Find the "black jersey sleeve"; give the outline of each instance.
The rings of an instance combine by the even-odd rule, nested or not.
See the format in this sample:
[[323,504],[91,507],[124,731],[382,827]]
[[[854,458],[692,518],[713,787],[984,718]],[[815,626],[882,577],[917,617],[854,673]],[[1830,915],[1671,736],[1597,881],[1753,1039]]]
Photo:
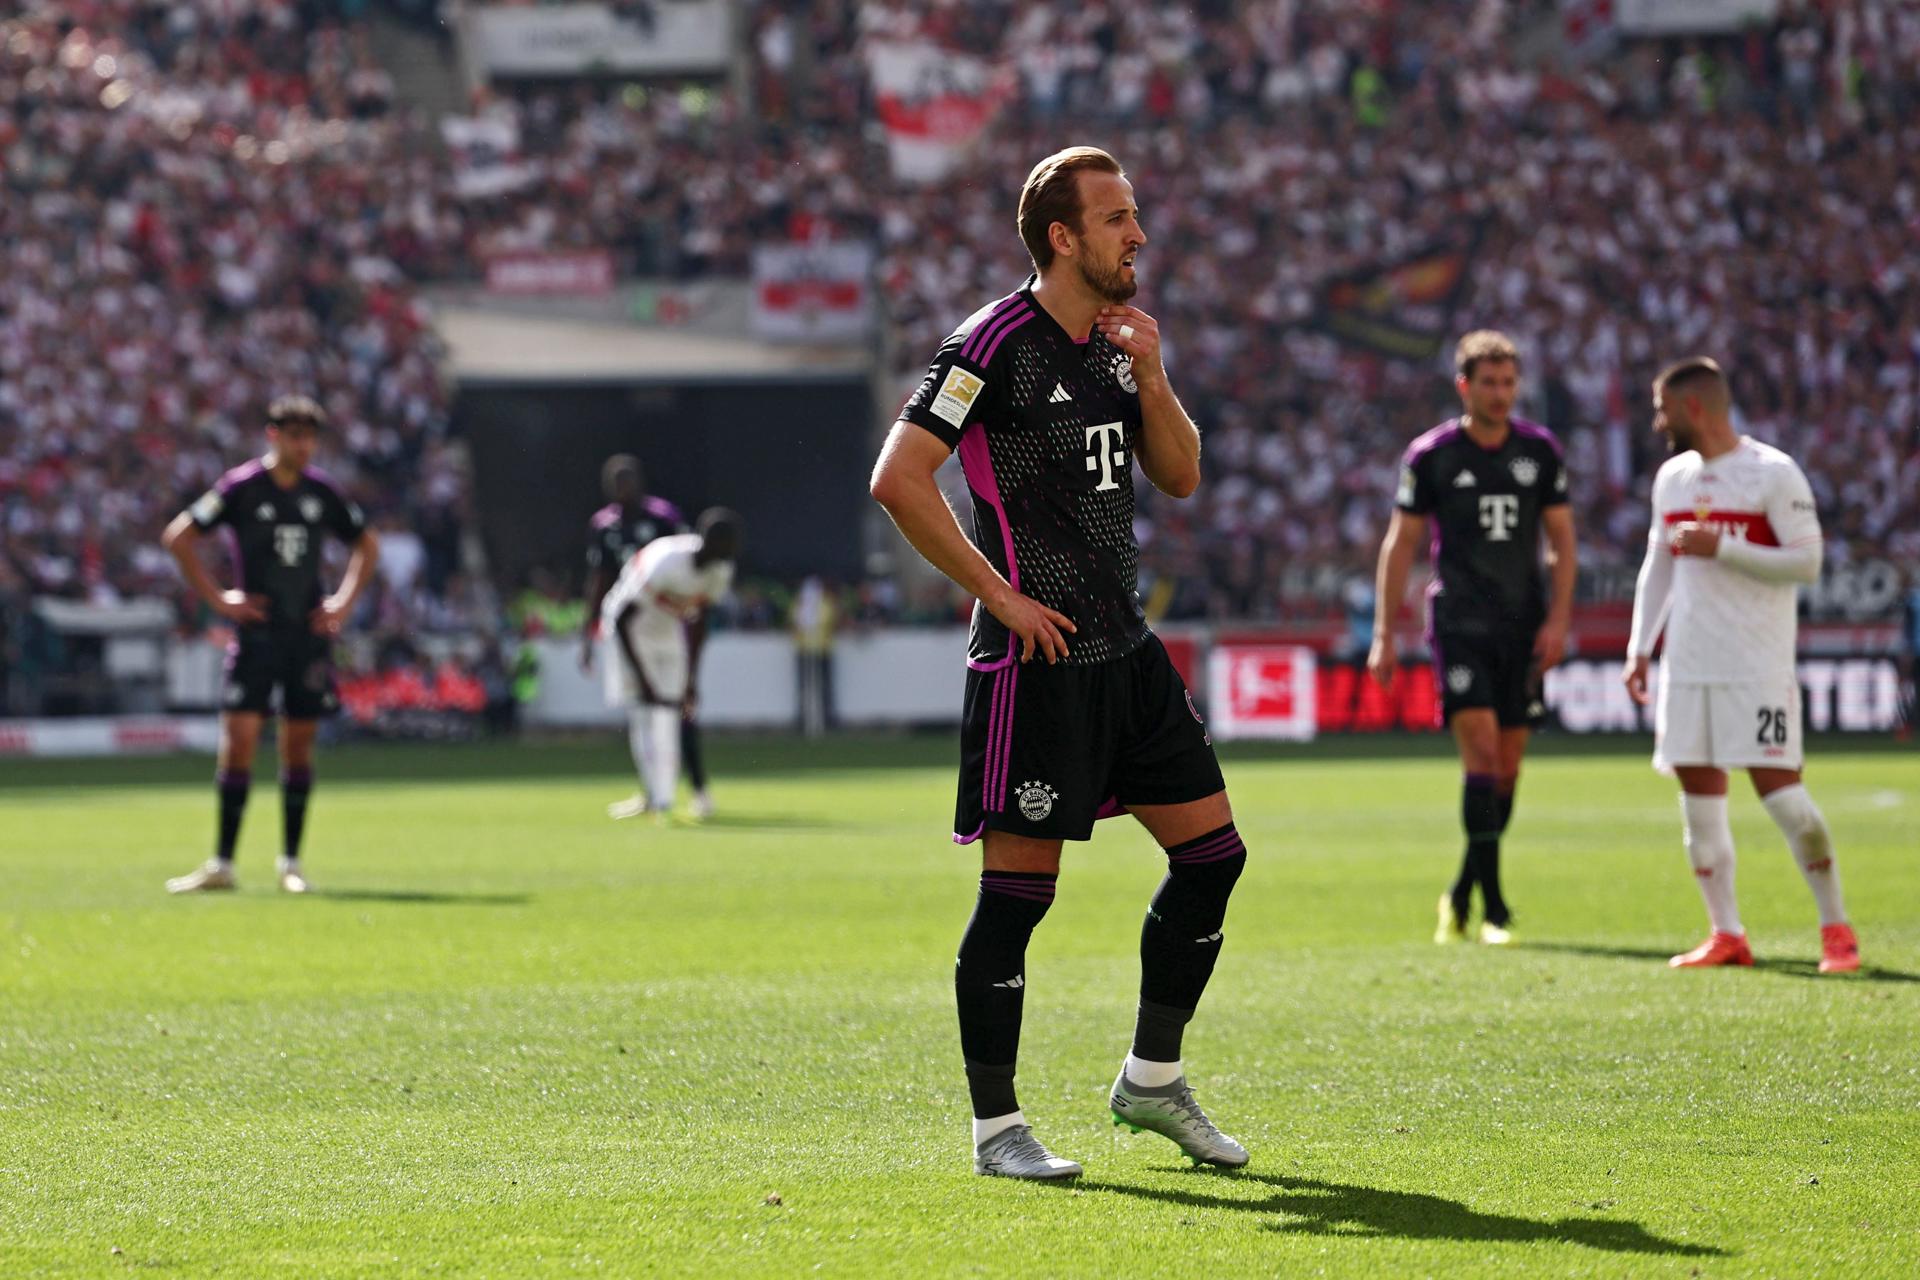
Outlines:
[[1408,448],[1402,459],[1395,499],[1395,507],[1410,514],[1425,516],[1432,514],[1435,508],[1435,496],[1431,480],[1431,468],[1426,464],[1432,450],[1420,450],[1416,448]]
[[925,378],[900,411],[899,418],[928,430],[953,450],[968,427],[981,420],[995,398],[987,371],[960,353],[968,335],[964,330],[947,339],[931,362]]
[[187,510],[194,527],[203,532],[231,523],[232,517],[228,496],[231,486],[223,482],[217,484],[192,503]]
[[617,521],[610,521],[597,514],[590,523],[585,562],[590,570],[598,570],[604,567],[617,574],[621,566],[622,556],[621,531]]
[[1563,453],[1557,448],[1548,448],[1543,463],[1546,478],[1541,490],[1542,495],[1540,500],[1542,508],[1567,504],[1570,500],[1570,480]]
[[321,524],[345,544],[356,543],[366,531],[367,525],[362,509],[343,494],[336,485],[326,480],[316,480],[322,498],[323,510]]

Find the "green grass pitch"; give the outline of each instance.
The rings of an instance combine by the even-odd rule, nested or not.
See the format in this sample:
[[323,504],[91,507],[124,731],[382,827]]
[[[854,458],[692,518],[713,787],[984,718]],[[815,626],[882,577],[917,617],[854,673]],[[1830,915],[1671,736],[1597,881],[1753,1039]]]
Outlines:
[[1704,916],[1681,852],[1674,789],[1635,755],[1544,751],[1525,776],[1505,873],[1524,946],[1435,948],[1431,908],[1458,857],[1456,767],[1428,747],[1374,760],[1339,749],[1226,753],[1228,779],[1252,859],[1232,905],[1223,960],[1186,1045],[1200,1099],[1254,1154],[1241,1174],[1189,1170],[1164,1139],[1113,1130],[1103,1100],[1131,1030],[1139,920],[1162,863],[1142,831],[1122,819],[1069,851],[1058,900],[1029,954],[1021,1101],[1048,1143],[1088,1166],[1077,1186],[1034,1186],[973,1177],[950,984],[953,951],[973,897],[977,854],[949,844],[951,742],[943,736],[796,744],[735,739],[714,744],[723,817],[700,830],[609,823],[602,806],[628,791],[618,744],[342,750],[323,756],[307,852],[319,896],[291,900],[271,890],[279,802],[264,760],[243,840],[239,894],[169,900],[160,881],[195,864],[211,839],[210,766],[202,760],[0,765],[0,1276],[1088,1275],[1910,1277],[1920,1273],[1920,772],[1913,751],[1815,752],[1809,783],[1830,818],[1869,973],[1819,979],[1813,906],[1777,833],[1744,788],[1734,801],[1741,898],[1760,968],[1671,973],[1664,957],[1703,936]]

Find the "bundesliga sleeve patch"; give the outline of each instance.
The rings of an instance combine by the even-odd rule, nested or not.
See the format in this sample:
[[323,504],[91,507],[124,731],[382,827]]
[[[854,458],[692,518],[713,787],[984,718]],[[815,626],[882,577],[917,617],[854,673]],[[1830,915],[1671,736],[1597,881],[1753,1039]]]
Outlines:
[[930,407],[933,414],[957,428],[963,427],[968,414],[984,385],[983,380],[955,365],[948,373]]
[[1412,467],[1403,465],[1401,469],[1396,499],[1397,506],[1410,507],[1414,504],[1416,483]]
[[203,525],[211,524],[219,515],[224,505],[224,500],[217,490],[206,492],[192,507],[191,514],[196,522]]

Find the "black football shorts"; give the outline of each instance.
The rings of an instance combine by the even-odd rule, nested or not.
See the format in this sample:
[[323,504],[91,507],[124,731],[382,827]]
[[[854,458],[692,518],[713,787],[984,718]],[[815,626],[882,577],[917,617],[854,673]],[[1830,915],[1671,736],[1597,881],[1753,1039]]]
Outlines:
[[1448,724],[1458,711],[1477,708],[1493,709],[1501,728],[1535,728],[1545,716],[1541,674],[1532,657],[1537,628],[1518,627],[1492,634],[1463,635],[1438,631],[1431,638],[1432,657],[1441,724]]
[[290,719],[315,719],[335,713],[339,705],[333,678],[331,640],[308,632],[246,627],[228,647],[221,702],[224,710],[268,714],[274,710],[274,691],[279,690],[279,713]]
[[1204,724],[1185,685],[1158,638],[1150,635],[1141,647],[1125,657],[1087,666],[1048,665],[1041,659],[968,671],[961,738],[962,754],[954,832],[955,842],[972,843],[989,828],[1040,838],[1087,840],[1097,818],[1117,815],[1130,806],[1188,803],[1222,792],[1225,784]]

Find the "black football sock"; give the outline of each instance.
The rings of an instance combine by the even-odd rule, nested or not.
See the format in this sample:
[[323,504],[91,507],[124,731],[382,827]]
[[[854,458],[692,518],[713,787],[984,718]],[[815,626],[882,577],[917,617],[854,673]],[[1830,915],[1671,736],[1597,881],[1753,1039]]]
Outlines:
[[1510,823],[1516,798],[1518,775],[1497,777],[1496,782],[1496,797],[1498,809],[1499,829],[1503,836]]
[[680,725],[681,757],[682,765],[691,786],[696,792],[703,791],[707,788],[707,776],[704,766],[700,732],[697,723],[691,719],[683,717]]
[[218,797],[218,839],[216,857],[223,863],[231,863],[234,859],[238,836],[250,789],[250,771],[225,769],[216,772],[216,786]]
[[1489,924],[1504,925],[1509,917],[1499,883],[1499,851],[1500,833],[1499,808],[1493,775],[1467,772],[1463,784],[1462,818],[1467,840],[1467,858],[1482,893],[1484,918]]
[[300,851],[309,800],[313,784],[312,768],[289,768],[283,772],[281,786],[283,809],[284,857],[289,860],[298,859]]
[[1140,1005],[1132,1051],[1136,1058],[1156,1062],[1179,1061],[1183,1031],[1208,983],[1223,942],[1222,929],[1230,895],[1246,861],[1246,849],[1231,822],[1196,839],[1168,848],[1168,873],[1151,902],[1142,928]]
[[1014,1082],[1024,994],[1024,959],[1029,937],[1054,900],[1057,875],[1043,872],[982,871],[976,907],[961,941],[954,976],[965,1067],[974,1117],[985,1120],[1018,1110]]

